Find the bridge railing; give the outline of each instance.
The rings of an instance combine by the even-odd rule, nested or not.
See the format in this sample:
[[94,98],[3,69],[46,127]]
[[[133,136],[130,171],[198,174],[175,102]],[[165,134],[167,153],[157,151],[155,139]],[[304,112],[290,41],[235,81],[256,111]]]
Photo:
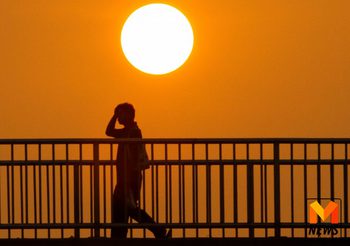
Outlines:
[[[128,238],[144,238],[153,237],[143,224],[138,224],[132,221],[128,224],[113,224],[111,220],[112,193],[116,184],[116,154],[118,145],[139,142],[145,143],[150,161],[150,168],[143,172],[140,206],[148,212],[159,225],[173,230],[173,237],[291,237],[313,237],[318,235],[309,230],[313,227],[329,226],[336,230],[325,236],[336,237],[347,237],[349,233],[349,161],[350,139],[144,139],[140,140],[130,139],[0,139],[0,238],[28,238],[111,237],[111,226],[129,227]],[[338,218],[337,224],[330,224],[332,211],[327,210],[324,222],[318,218],[318,225],[310,225],[310,203],[318,201],[323,212],[330,200],[337,204]]]

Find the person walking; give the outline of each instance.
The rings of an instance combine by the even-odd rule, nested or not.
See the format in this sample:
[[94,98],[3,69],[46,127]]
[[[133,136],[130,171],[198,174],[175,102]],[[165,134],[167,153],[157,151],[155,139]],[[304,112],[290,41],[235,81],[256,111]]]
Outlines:
[[[143,144],[141,143],[121,143],[118,145],[117,158],[117,184],[113,192],[112,205],[112,223],[123,223],[127,224],[130,217],[140,223],[146,223],[151,225],[147,228],[153,233],[156,238],[166,238],[171,237],[171,231],[169,231],[167,235],[165,227],[159,226],[154,226],[156,223],[148,213],[140,208],[140,195],[142,176],[142,170],[149,168],[147,154]],[[114,113],[107,126],[105,135],[116,138],[134,138],[141,139],[142,135],[141,131],[134,119],[135,119],[135,110],[132,104],[124,103],[119,105],[115,108]],[[111,238],[126,238],[128,227],[112,227]],[[119,124],[125,127],[120,129],[115,128],[117,120]]]

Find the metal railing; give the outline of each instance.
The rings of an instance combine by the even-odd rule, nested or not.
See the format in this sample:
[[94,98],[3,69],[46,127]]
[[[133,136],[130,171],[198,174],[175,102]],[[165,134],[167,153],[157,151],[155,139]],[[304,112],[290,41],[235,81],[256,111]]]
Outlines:
[[[143,172],[143,177],[140,204],[159,224],[173,230],[173,237],[231,237],[235,238],[248,237],[313,237],[308,220],[310,202],[317,200],[324,208],[328,200],[336,201],[339,206],[339,224],[329,226],[338,227],[336,235],[330,234],[331,237],[348,237],[349,231],[349,153],[350,139],[145,139],[141,140],[129,139],[114,140],[108,139],[4,139],[0,141],[0,238],[27,238],[110,237],[111,226],[125,226],[129,228],[128,237],[144,238],[153,237],[146,229],[145,225],[132,222],[128,224],[112,224],[111,219],[111,203],[112,193],[116,183],[116,152],[118,144],[141,142],[145,144],[149,156],[151,167]],[[330,225],[327,221],[320,221],[319,225]]]

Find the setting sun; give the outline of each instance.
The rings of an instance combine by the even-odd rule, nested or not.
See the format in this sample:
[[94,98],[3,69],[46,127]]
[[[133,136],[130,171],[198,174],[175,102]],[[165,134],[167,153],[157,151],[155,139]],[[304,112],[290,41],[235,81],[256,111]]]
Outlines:
[[136,68],[146,73],[153,74],[165,74],[173,71],[179,68],[188,58],[192,50],[194,38],[192,28],[188,20],[180,11],[173,7],[165,4],[149,4],[138,9],[131,14],[126,21],[123,27],[121,35],[121,43],[123,51],[128,61]]

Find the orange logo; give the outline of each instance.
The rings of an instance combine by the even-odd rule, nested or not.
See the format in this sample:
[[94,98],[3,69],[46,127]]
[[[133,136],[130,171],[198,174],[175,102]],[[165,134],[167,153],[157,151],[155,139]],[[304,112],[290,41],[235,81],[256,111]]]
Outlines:
[[316,224],[317,222],[317,215],[320,217],[323,222],[330,216],[332,216],[330,218],[331,224],[338,224],[339,222],[339,213],[338,204],[332,201],[330,201],[324,209],[322,206],[317,202],[319,201],[314,201],[314,202],[310,204],[309,213],[309,223],[312,224]]

